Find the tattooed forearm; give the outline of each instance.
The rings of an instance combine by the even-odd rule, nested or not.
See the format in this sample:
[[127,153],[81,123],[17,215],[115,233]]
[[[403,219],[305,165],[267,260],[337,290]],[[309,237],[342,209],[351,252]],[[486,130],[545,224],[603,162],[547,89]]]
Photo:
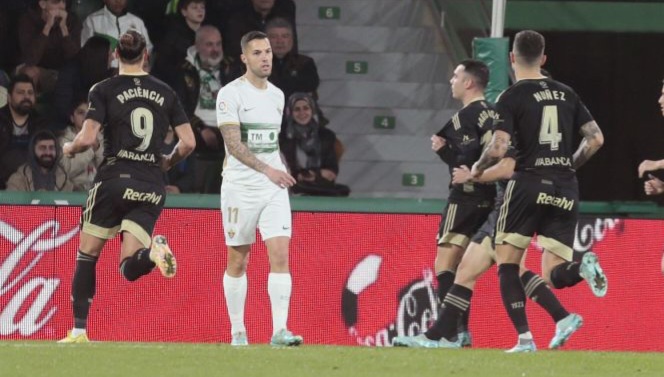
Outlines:
[[602,133],[596,122],[592,121],[585,124],[581,127],[581,133],[584,137],[573,157],[573,168],[578,169],[588,161],[600,148],[603,144],[604,140]]
[[483,171],[497,163],[505,154],[509,146],[509,141],[510,137],[506,132],[496,131],[480,158],[476,163],[476,168],[481,171]]
[[241,140],[241,133],[239,125],[224,125],[219,127],[230,156],[231,155],[244,164],[257,171],[263,173],[267,166],[267,164],[259,160],[248,148]]

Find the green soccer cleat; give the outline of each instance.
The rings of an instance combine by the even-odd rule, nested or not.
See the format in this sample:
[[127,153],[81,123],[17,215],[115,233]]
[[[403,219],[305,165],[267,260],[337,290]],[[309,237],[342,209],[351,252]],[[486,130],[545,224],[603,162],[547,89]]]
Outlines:
[[428,339],[424,334],[420,334],[416,336],[398,336],[393,339],[393,346],[397,347],[420,348],[439,348],[439,342],[435,340]]
[[573,313],[566,317],[556,323],[556,332],[549,345],[549,349],[557,349],[564,345],[566,341],[570,338],[572,334],[578,330],[582,326],[583,322],[582,317],[577,314]]
[[86,333],[80,334],[76,336],[72,336],[72,332],[73,331],[69,330],[66,337],[56,342],[59,344],[67,344],[82,343],[86,343],[90,342],[88,338]]
[[292,334],[289,330],[282,329],[272,336],[270,344],[273,346],[298,346],[302,344],[303,340],[302,336]]
[[517,345],[510,349],[505,351],[505,353],[527,353],[536,352],[537,349],[535,343],[533,339],[521,339],[521,337],[518,341]]
[[232,337],[231,346],[247,346],[249,345],[247,337],[246,332],[239,332],[232,334]]
[[164,277],[171,278],[175,276],[177,267],[176,259],[169,246],[165,237],[160,235],[154,237],[150,252],[150,258],[157,266]]
[[463,348],[472,346],[472,339],[471,335],[469,331],[463,331],[458,333],[457,338],[457,343]]
[[600,266],[597,255],[593,252],[587,252],[583,255],[579,270],[580,276],[587,281],[594,295],[598,297],[603,297],[607,294],[608,284],[607,278]]

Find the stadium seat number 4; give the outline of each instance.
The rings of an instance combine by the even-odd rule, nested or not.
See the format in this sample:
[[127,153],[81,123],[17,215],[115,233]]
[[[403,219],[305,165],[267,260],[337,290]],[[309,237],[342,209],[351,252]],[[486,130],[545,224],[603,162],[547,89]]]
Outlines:
[[319,19],[328,19],[333,20],[340,19],[340,8],[338,7],[319,7]]
[[558,113],[557,106],[551,105],[543,107],[542,120],[540,128],[539,141],[540,145],[549,144],[552,151],[555,151],[559,149],[559,144],[562,140],[562,135],[559,131],[558,122]]
[[374,128],[379,129],[394,129],[396,125],[396,121],[394,116],[375,116],[374,119],[373,124]]

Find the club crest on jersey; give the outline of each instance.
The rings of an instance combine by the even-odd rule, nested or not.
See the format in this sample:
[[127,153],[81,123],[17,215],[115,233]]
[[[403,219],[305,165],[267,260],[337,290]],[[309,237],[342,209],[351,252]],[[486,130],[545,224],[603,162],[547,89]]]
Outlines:
[[226,105],[225,101],[221,100],[222,101],[219,101],[218,107],[219,111],[223,113],[227,113],[227,103]]
[[231,229],[227,231],[228,237],[232,239],[235,236],[236,232],[232,229]]

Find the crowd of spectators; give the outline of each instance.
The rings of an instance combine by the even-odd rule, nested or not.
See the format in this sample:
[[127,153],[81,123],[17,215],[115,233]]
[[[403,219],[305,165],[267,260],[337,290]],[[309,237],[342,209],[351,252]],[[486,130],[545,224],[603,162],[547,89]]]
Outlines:
[[[248,30],[266,31],[273,49],[273,70],[269,80],[283,91],[290,108],[282,126],[282,144],[289,167],[305,181],[313,176],[334,183],[338,169],[339,143],[332,131],[325,128],[327,122],[316,104],[320,80],[314,60],[298,52],[294,0],[87,0],[0,0],[0,189],[15,190],[83,191],[91,187],[97,168],[103,159],[103,140],[99,140],[98,146],[70,160],[61,156],[62,144],[71,140],[81,128],[87,108],[87,93],[95,83],[117,74],[117,65],[112,56],[120,34],[132,27],[146,36],[150,58],[146,69],[172,87],[182,102],[196,134],[197,151],[167,175],[167,192],[218,193],[225,153],[223,139],[216,125],[215,101],[217,93],[223,86],[242,75],[244,67],[240,62],[240,39]],[[310,118],[301,125],[296,121],[307,117],[295,116],[306,106]],[[167,137],[165,149],[171,148],[177,140],[171,132]]]

